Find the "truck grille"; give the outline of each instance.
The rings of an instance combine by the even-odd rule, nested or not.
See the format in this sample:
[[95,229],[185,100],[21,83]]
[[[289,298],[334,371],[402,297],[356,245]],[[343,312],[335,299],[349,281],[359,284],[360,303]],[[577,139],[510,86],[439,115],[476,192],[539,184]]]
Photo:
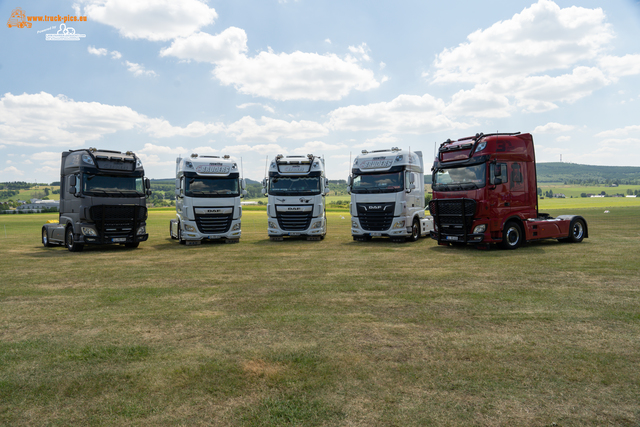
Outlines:
[[199,231],[206,234],[219,234],[228,232],[230,228],[233,216],[233,211],[231,208],[231,213],[227,214],[201,214],[195,213],[195,218]]
[[429,204],[429,209],[439,231],[446,234],[455,235],[465,235],[471,232],[470,227],[471,227],[476,208],[476,202],[471,199],[463,199],[432,200]]
[[134,237],[137,226],[145,220],[147,211],[145,206],[119,206],[97,205],[90,208],[90,214],[102,239]]
[[276,216],[278,221],[279,226],[282,230],[289,231],[302,231],[307,230],[311,222],[313,211],[307,212],[276,212]]
[[390,203],[358,203],[356,206],[361,227],[367,231],[387,231],[391,226],[393,219],[395,207],[395,202]]

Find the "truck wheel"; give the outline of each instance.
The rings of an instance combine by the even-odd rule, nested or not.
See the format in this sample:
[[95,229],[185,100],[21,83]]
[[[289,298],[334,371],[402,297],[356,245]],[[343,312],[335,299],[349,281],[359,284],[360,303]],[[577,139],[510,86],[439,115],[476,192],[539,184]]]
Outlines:
[[42,242],[44,247],[52,247],[53,245],[49,242],[47,231],[45,227],[43,227],[42,230]]
[[139,247],[139,242],[130,242],[123,245],[127,248],[129,248],[134,249]]
[[519,248],[521,246],[523,238],[523,234],[521,228],[518,223],[512,221],[508,221],[505,225],[501,244],[502,248],[511,250]]
[[577,243],[581,242],[584,238],[585,232],[585,225],[583,219],[576,218],[571,222],[569,234],[568,241],[572,243]]
[[74,241],[73,230],[72,226],[68,226],[66,230],[65,238],[65,242],[67,249],[71,252],[81,252],[83,249],[84,245],[76,242]]
[[417,218],[413,220],[412,227],[412,232],[410,237],[409,238],[410,241],[413,242],[417,241],[420,237],[421,233],[419,220]]
[[178,224],[178,232],[177,230],[178,235],[177,239],[181,245],[186,243],[185,240],[182,239],[182,234],[180,226],[180,224]]

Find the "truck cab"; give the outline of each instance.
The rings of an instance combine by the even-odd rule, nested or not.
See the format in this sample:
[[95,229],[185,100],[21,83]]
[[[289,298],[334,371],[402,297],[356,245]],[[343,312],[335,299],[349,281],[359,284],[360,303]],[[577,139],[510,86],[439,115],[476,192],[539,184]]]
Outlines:
[[329,193],[328,180],[325,176],[324,159],[312,154],[305,156],[286,156],[278,154],[271,162],[268,173],[268,177],[263,180],[263,195],[268,197],[267,211],[268,219],[268,234],[271,240],[282,240],[286,237],[304,237],[308,240],[323,240],[327,232],[326,207],[325,196]]
[[435,229],[430,235],[442,245],[453,243],[463,244],[470,243],[484,247],[495,242],[508,249],[515,249],[526,241],[551,238],[567,241],[580,241],[589,235],[585,219],[575,215],[564,215],[553,218],[546,214],[538,212],[536,166],[533,138],[531,134],[509,133],[486,134],[480,134],[455,141],[448,140],[440,145],[432,170],[433,199],[430,203],[430,209],[435,221]]
[[175,185],[176,207],[176,218],[170,221],[170,235],[172,239],[177,239],[181,244],[198,245],[204,240],[223,240],[227,243],[238,243],[241,236],[241,219],[242,215],[241,198],[246,195],[245,182],[240,176],[237,162],[227,155],[221,157],[217,156],[200,156],[195,153],[187,158],[177,157],[176,162],[176,176]]
[[149,180],[144,178],[144,171],[141,160],[133,153],[129,151],[125,153],[114,151],[90,148],[63,152],[61,160],[60,201],[60,210],[58,223],[45,224],[42,229],[42,241],[44,246],[64,245],[72,252],[82,251],[85,244],[103,244],[120,243],[130,248],[138,247],[139,243],[147,240],[146,223],[147,216],[146,197],[151,194]]
[[422,155],[420,151],[406,151],[395,147],[389,150],[365,151],[354,160],[351,174],[347,181],[349,191],[351,195],[350,211],[352,219],[352,235],[354,240],[363,241],[376,237],[386,236],[397,242],[403,242],[407,239],[414,241],[420,237],[427,235],[433,226],[432,218],[425,216],[425,198],[424,173]]

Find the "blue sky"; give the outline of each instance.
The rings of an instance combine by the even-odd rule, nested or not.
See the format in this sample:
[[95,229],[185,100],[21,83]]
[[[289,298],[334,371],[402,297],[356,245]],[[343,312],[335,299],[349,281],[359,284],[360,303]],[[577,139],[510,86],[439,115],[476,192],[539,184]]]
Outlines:
[[176,155],[230,155],[242,161],[245,177],[260,181],[264,174],[265,159],[280,154],[313,154],[325,156],[329,179],[346,179],[350,158],[364,149],[401,148],[423,151],[430,166],[435,144],[483,132],[532,132],[539,162],[563,161],[582,164],[640,166],[640,3],[634,0],[564,1],[399,1],[395,2],[283,0],[186,1],[153,0],[1,1],[0,17],[8,22],[18,6],[29,16],[86,16],[86,21],[66,22],[79,40],[47,40],[47,36],[63,34],[59,22],[33,22],[31,28],[1,27],[0,48],[0,181],[22,180],[44,182],[58,181],[60,151],[90,147],[136,152],[142,159],[149,178],[170,178],[174,175]]

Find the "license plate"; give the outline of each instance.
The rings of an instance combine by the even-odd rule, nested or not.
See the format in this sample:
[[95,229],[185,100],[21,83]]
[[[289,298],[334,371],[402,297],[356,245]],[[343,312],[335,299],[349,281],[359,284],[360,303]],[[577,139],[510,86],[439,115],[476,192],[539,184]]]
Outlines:
[[458,239],[458,237],[456,236],[446,236],[446,240],[450,240],[457,241]]
[[222,236],[215,235],[210,236],[206,237],[211,240],[216,239],[218,239]]
[[298,236],[301,234],[298,232],[292,232],[288,234],[291,236]]
[[380,237],[383,235],[380,233],[371,233],[371,236],[374,237]]
[[126,238],[112,238],[112,242],[126,242]]

